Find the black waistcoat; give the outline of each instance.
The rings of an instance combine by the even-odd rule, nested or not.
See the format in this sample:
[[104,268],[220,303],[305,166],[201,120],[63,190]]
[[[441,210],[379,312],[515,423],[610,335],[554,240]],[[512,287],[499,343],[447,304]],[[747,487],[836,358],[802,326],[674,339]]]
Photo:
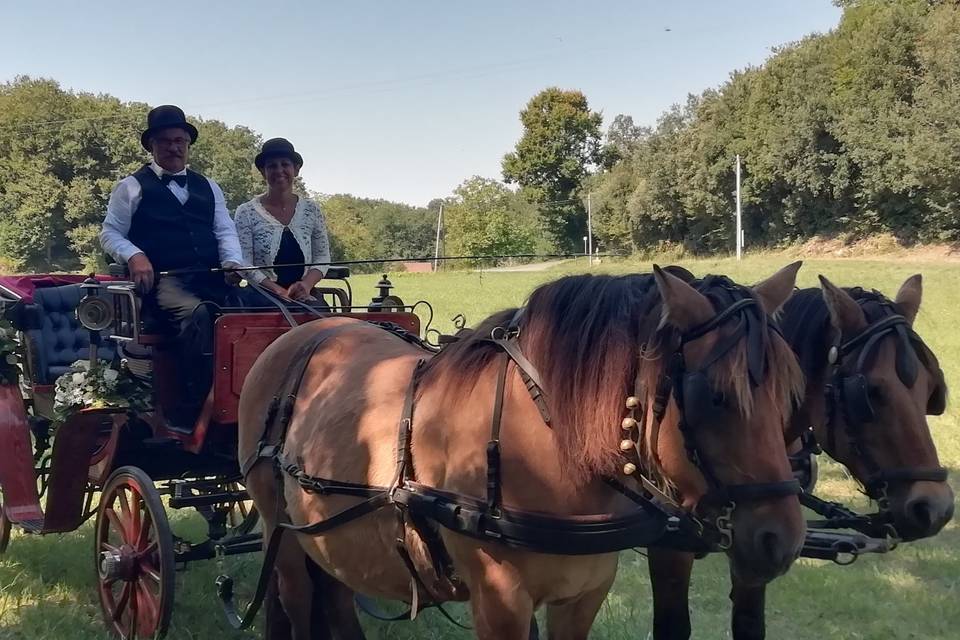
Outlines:
[[189,196],[185,204],[181,204],[169,189],[160,180],[148,164],[133,174],[142,188],[142,199],[133,214],[129,235],[130,241],[143,251],[157,271],[195,267],[215,268],[220,266],[218,244],[213,230],[214,210],[214,195],[208,179],[198,173],[187,169],[187,188]]

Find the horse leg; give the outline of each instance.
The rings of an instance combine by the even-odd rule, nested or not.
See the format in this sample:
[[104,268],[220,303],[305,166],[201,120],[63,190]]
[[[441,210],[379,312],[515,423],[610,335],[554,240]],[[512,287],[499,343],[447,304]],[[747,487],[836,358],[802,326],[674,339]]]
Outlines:
[[292,630],[290,621],[285,612],[280,601],[278,586],[278,576],[274,570],[264,600],[264,636],[266,640],[290,640],[292,636]]
[[751,586],[739,584],[736,578],[732,576],[732,586],[730,594],[730,598],[733,604],[732,629],[734,640],[763,640],[765,636],[765,585]]
[[338,640],[365,640],[365,635],[360,624],[354,604],[354,594],[352,590],[325,571],[308,557],[308,572],[311,578],[313,587],[314,638],[325,637],[317,635],[317,628],[321,620],[332,631],[332,637]]
[[585,593],[573,600],[559,604],[552,604],[547,606],[547,624],[549,640],[586,640],[589,636],[592,625],[613,583],[615,573],[606,584],[596,589]]
[[307,556],[296,540],[289,538],[282,541],[277,559],[277,584],[280,601],[291,625],[292,633],[292,640],[331,640],[330,630],[322,607],[314,607],[314,587],[307,569]]
[[477,640],[530,640],[530,626],[534,611],[534,606],[531,596],[523,587],[519,576],[505,565],[497,565],[490,562],[485,562],[481,565],[478,579],[471,581],[470,588],[472,617]]
[[664,548],[650,547],[648,551],[648,565],[653,597],[654,618],[653,625],[653,639],[658,640],[687,640],[691,634],[688,594],[694,559],[693,554]]

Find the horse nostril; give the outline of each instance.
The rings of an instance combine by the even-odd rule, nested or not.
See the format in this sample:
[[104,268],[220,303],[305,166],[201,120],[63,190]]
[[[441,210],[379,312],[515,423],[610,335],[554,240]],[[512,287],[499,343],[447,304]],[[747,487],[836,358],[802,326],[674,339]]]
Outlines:
[[906,506],[907,515],[920,530],[928,530],[931,526],[934,520],[933,512],[934,508],[929,499],[925,497],[921,497],[908,502]]
[[780,537],[775,531],[769,530],[762,530],[757,532],[755,539],[756,546],[759,553],[765,560],[773,564],[779,564],[785,560],[789,554],[784,553],[784,548]]

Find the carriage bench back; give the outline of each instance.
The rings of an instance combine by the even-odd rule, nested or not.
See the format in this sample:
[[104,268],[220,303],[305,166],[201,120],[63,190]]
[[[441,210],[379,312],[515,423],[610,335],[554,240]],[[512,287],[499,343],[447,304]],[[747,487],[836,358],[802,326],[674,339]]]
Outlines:
[[[38,288],[33,292],[33,302],[24,302],[16,312],[16,325],[24,332],[28,348],[29,370],[33,383],[43,385],[52,385],[75,361],[85,359],[89,356],[89,332],[81,326],[76,317],[75,310],[84,294],[79,284],[68,284],[58,286]],[[110,341],[104,341],[98,351],[99,359],[110,361],[114,356],[115,347]]]

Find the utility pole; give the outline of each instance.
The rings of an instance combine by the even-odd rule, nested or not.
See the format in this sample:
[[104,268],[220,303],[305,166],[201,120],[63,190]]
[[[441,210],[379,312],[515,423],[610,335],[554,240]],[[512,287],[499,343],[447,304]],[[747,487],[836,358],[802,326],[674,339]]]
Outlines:
[[741,252],[743,244],[742,222],[741,215],[741,190],[740,186],[741,178],[741,163],[740,156],[738,153],[736,156],[736,240],[736,257],[737,261],[741,261]]
[[588,193],[587,209],[588,215],[588,226],[587,230],[588,242],[587,250],[588,258],[588,264],[592,264],[593,249],[592,240],[592,193]]
[[438,268],[439,247],[441,230],[443,210],[443,203],[441,202],[439,206],[439,209],[437,225],[435,249],[435,259],[433,265],[433,271],[436,272]]

